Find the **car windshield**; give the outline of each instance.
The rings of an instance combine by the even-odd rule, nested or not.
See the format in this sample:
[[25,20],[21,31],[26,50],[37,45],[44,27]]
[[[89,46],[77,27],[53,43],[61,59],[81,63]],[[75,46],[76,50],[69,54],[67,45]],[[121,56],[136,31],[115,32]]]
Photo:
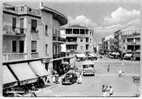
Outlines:
[[93,65],[83,65],[83,68],[93,68],[95,66]]

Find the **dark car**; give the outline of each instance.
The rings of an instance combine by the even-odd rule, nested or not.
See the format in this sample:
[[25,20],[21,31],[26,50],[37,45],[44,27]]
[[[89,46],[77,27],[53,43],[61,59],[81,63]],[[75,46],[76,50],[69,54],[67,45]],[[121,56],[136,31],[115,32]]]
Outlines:
[[63,79],[62,80],[62,84],[65,85],[70,85],[76,83],[77,79],[77,75],[74,73],[67,73]]

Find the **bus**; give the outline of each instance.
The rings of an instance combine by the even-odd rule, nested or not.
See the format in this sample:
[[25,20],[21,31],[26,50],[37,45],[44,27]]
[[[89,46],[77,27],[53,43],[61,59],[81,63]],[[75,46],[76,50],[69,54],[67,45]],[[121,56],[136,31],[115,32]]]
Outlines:
[[83,63],[82,61],[82,66],[83,76],[88,76],[86,75],[90,76],[89,75],[95,76],[95,70],[94,63],[91,61],[84,61]]

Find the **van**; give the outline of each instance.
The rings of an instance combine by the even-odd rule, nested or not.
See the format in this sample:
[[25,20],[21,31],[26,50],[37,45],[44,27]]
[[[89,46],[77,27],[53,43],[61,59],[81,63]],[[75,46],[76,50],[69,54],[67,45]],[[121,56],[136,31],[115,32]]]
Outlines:
[[94,63],[91,61],[86,61],[82,62],[82,68],[83,76],[87,75],[91,75],[95,76],[95,70]]

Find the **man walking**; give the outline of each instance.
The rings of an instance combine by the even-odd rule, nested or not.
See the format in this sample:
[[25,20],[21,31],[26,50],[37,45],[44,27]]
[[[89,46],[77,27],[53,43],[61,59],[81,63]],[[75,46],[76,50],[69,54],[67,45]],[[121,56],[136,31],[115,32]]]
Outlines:
[[110,70],[110,64],[108,64],[107,71],[108,73]]

